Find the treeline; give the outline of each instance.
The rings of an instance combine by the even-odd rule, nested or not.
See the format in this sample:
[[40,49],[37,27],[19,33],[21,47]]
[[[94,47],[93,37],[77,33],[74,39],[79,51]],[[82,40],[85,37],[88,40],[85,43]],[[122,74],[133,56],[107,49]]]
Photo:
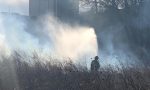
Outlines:
[[[109,45],[107,44],[111,44],[113,48],[113,50],[117,50],[118,49],[123,51],[128,50],[127,54],[129,52],[130,52],[134,54],[137,58],[140,61],[146,65],[149,66],[150,62],[149,60],[150,56],[149,57],[150,51],[150,39],[149,41],[150,35],[150,14],[149,10],[150,6],[150,1],[146,0],[80,0],[83,2],[82,6],[84,7],[88,6],[91,7],[89,11],[85,13],[83,13],[83,17],[85,21],[86,22],[93,27],[94,27],[98,38],[99,48],[102,51],[107,51]],[[108,50],[109,52],[107,53],[110,53],[111,49],[110,51]],[[126,46],[126,47],[123,46],[127,45]],[[109,38],[111,39],[106,39]]]
[[147,67],[131,67],[127,67],[123,65],[122,64],[120,68],[108,66],[109,67],[102,68],[97,72],[92,72],[85,67],[84,67],[80,65],[76,65],[69,61],[67,62],[62,63],[58,62],[54,62],[55,59],[49,58],[50,61],[45,61],[40,57],[36,55],[33,55],[33,57],[18,54],[14,54],[10,57],[2,57],[0,63],[0,90],[149,90],[150,88],[150,69]]

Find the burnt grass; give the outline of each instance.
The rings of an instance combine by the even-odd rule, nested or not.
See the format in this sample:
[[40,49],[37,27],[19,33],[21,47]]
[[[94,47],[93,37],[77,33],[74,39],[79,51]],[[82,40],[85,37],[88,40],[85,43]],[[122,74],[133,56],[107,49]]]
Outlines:
[[97,72],[92,72],[85,67],[81,65],[76,65],[69,61],[70,62],[57,62],[47,61],[43,62],[41,57],[34,55],[32,56],[34,57],[25,56],[17,54],[14,54],[9,57],[5,57],[5,56],[1,57],[0,66],[0,90],[150,90],[150,68],[148,67],[132,66],[134,67],[126,67],[122,63],[121,68],[113,67],[109,66],[104,68],[101,67],[99,71]]

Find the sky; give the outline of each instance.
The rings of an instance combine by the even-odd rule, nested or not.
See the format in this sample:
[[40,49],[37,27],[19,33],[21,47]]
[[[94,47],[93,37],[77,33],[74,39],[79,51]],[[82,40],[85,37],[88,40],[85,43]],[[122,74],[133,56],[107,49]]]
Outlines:
[[[7,12],[14,13],[18,13],[22,15],[29,15],[29,0],[0,0],[0,12]],[[86,12],[85,11],[89,10],[89,7],[83,8],[84,7],[80,7],[80,11],[82,12]]]
[[8,12],[12,13],[13,12],[14,13],[18,13],[24,15],[28,15],[29,13],[29,0],[0,0],[0,12]]

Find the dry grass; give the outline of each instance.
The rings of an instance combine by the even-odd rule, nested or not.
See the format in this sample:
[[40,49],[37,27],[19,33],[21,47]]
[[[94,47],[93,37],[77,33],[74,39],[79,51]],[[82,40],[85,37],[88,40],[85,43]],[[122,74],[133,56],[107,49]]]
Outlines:
[[[110,66],[106,68],[101,68],[99,72],[91,72],[85,67],[74,65],[74,64],[70,62],[64,63],[55,63],[55,64],[51,62],[44,63],[40,62],[40,59],[37,55],[36,59],[31,57],[23,57],[17,54],[15,54],[8,58],[4,57],[3,57],[1,62],[0,63],[0,90],[150,90],[150,69],[147,67],[138,68],[134,67],[126,67],[122,65],[122,69],[120,68],[114,69]],[[28,61],[32,61],[32,64],[28,62],[23,61],[25,60]]]

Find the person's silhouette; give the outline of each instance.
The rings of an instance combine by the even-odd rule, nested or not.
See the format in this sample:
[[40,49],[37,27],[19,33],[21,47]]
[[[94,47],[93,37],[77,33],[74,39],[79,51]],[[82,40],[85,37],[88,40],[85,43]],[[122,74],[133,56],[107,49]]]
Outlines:
[[98,71],[100,67],[99,60],[98,62],[99,57],[97,56],[95,56],[95,58],[91,63],[91,71]]

